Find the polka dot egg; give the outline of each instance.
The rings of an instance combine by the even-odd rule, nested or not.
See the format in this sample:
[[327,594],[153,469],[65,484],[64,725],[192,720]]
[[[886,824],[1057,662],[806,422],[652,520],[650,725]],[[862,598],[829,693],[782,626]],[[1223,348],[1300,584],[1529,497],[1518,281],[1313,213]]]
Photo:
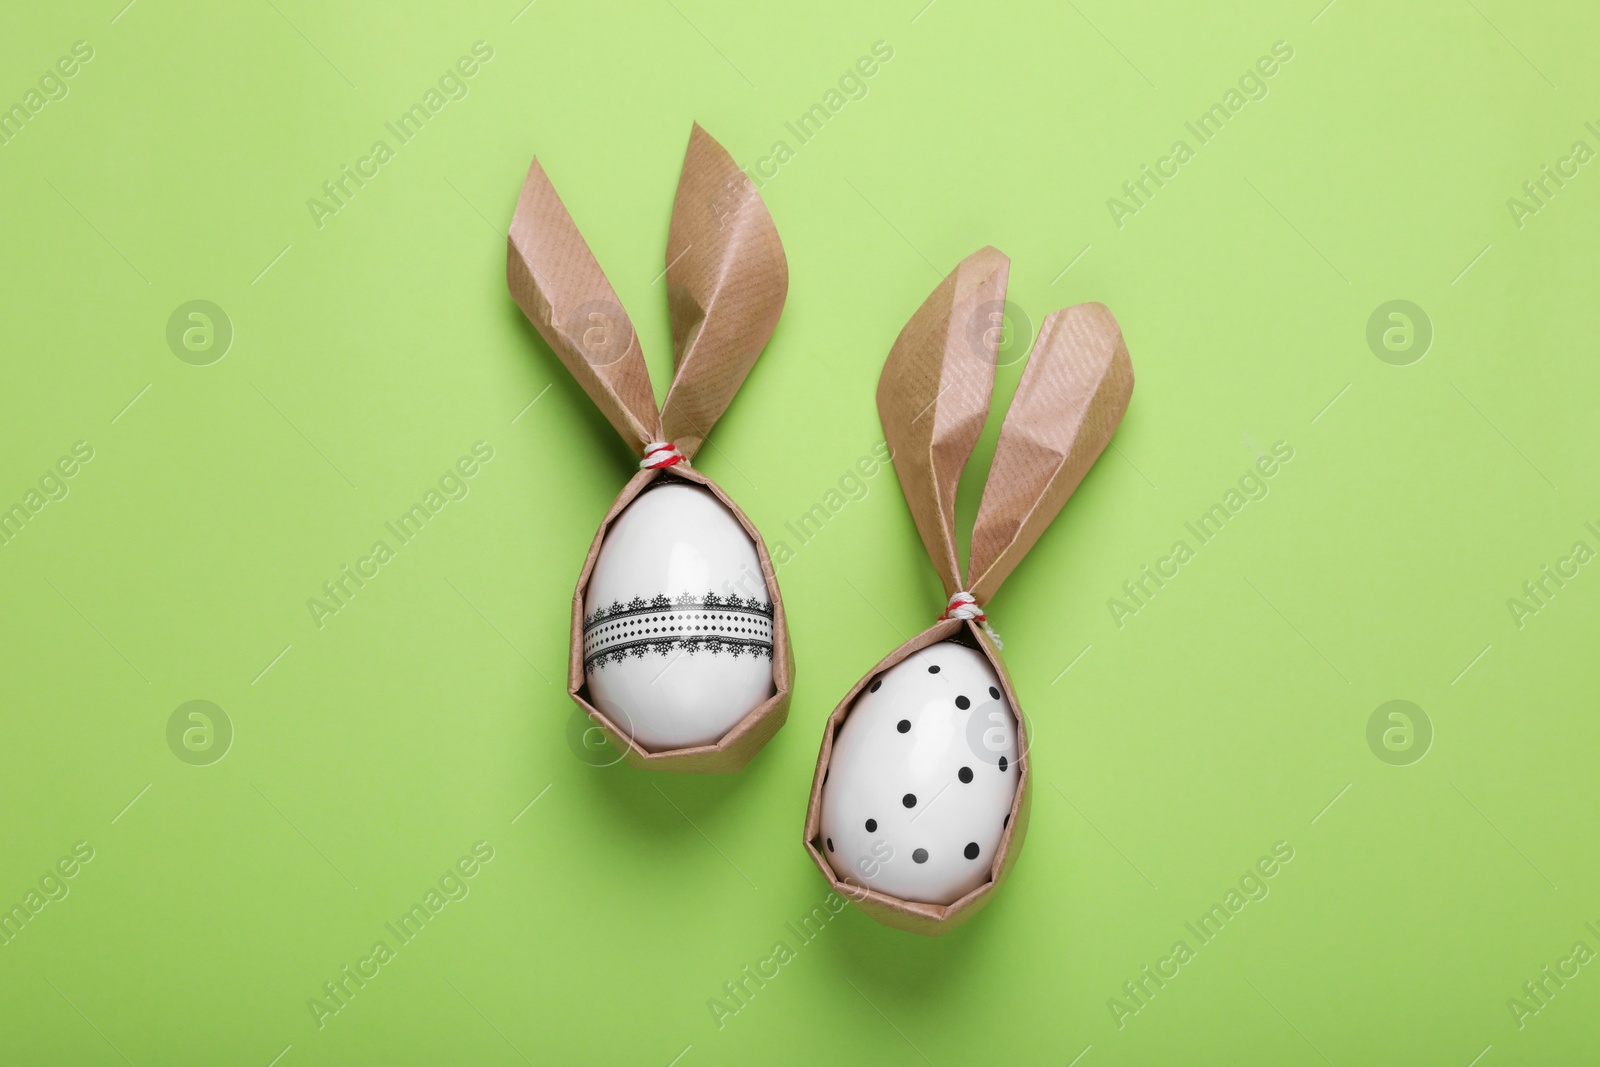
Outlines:
[[979,650],[947,640],[915,652],[874,679],[862,691],[835,738],[821,796],[822,851],[839,879],[915,903],[950,904],[986,882],[1011,810],[1019,780],[1016,721],[992,666]]

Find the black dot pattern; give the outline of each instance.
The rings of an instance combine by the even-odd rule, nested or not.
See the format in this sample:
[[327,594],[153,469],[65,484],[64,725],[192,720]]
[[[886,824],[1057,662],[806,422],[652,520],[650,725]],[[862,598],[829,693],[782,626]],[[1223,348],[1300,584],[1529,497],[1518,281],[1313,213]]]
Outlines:
[[[958,878],[980,878],[998,841],[960,840],[956,826],[941,827],[936,817],[931,830],[916,818],[938,802],[952,772],[960,785],[971,788],[960,792],[961,799],[945,798],[945,803],[957,805],[948,813],[954,817],[960,807],[976,803],[992,814],[993,790],[1002,783],[980,778],[986,766],[997,766],[1004,776],[1009,774],[1011,761],[1008,755],[983,753],[984,762],[959,763],[967,754],[967,746],[960,744],[968,716],[961,715],[987,700],[1004,701],[1006,696],[998,684],[991,685],[992,672],[974,673],[963,658],[952,667],[953,674],[946,680],[941,664],[919,656],[918,661],[934,679],[917,683],[915,674],[906,677],[891,671],[867,680],[866,691],[874,694],[885,691],[890,699],[871,713],[875,720],[872,731],[883,731],[885,722],[893,722],[896,736],[918,733],[921,742],[934,741],[942,744],[945,730],[954,729],[956,747],[948,748],[935,767],[901,767],[899,761],[913,752],[909,735],[905,741],[890,739],[880,732],[873,744],[888,744],[881,752],[892,765],[881,769],[890,773],[880,786],[904,789],[909,786],[921,792],[902,792],[901,803],[908,816],[898,824],[892,815],[884,819],[868,817],[859,810],[848,815],[872,837],[865,847],[884,839],[898,850],[912,843],[901,836],[909,831],[924,837],[924,844],[911,850],[911,859],[918,866],[929,864],[932,850],[940,850],[941,867],[932,868],[925,877],[948,878],[955,873],[941,868],[958,852],[969,865]],[[842,832],[845,858],[856,848],[844,823],[830,823],[828,828]],[[1010,812],[1002,812],[1001,834],[1009,832]],[[836,842],[830,837],[824,839],[828,853],[834,853]],[[910,684],[900,704],[900,691],[895,687]],[[894,779],[905,773],[902,782]],[[1003,785],[1015,784],[1007,778]]]

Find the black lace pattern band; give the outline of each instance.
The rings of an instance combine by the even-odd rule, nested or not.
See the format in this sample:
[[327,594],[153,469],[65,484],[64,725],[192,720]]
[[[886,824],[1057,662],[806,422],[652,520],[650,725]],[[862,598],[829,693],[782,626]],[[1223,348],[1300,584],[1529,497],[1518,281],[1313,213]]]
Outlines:
[[774,607],[763,600],[709,592],[699,595],[686,592],[675,597],[660,595],[647,599],[638,596],[627,602],[616,601],[585,616],[583,650],[586,673],[633,658],[677,653],[746,656],[772,658]]

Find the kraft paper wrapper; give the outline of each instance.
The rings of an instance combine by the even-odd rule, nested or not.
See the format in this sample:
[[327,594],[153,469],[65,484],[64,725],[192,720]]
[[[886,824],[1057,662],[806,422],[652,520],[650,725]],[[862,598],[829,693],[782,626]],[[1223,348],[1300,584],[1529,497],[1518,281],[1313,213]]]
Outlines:
[[[680,463],[666,471],[644,469],[629,481],[605,517],[591,545],[578,580],[572,607],[573,623],[569,662],[568,693],[632,766],[686,773],[731,773],[739,770],[773,737],[786,721],[793,685],[793,652],[774,569],[759,532],[731,499],[710,478]],[[775,694],[752,710],[715,744],[655,752],[645,749],[630,735],[625,724],[614,723],[588,700],[583,659],[582,634],[586,586],[610,525],[652,481],[662,477],[684,480],[707,488],[726,506],[754,542],[767,591],[774,605],[772,666]]]
[[[966,589],[983,606],[1039,538],[1109,442],[1126,409],[1134,383],[1131,362],[1115,318],[1102,304],[1082,304],[1047,315],[1002,426],[976,519],[967,582],[961,582],[954,521],[956,487],[986,420],[996,363],[991,314],[1003,308],[1009,260],[994,248],[985,248],[964,259],[933,292],[902,330],[885,364],[877,395],[880,416],[907,503],[947,594]],[[939,935],[967,920],[984,905],[1014,864],[1026,832],[1031,778],[1025,719],[1017,713],[1019,781],[1011,818],[991,864],[989,881],[952,904],[939,906],[906,901],[840,881],[820,850],[820,806],[834,739],[862,689],[873,678],[917,650],[960,633],[990,660],[1014,709],[1021,709],[998,649],[974,621],[945,620],[936,624],[891,653],[850,691],[828,719],[815,773],[805,826],[805,847],[834,888],[881,923],[920,934]]]
[[1006,669],[989,639],[975,623],[958,620],[941,621],[894,650],[855,685],[827,719],[810,795],[805,824],[805,848],[834,890],[882,924],[927,936],[942,935],[979,913],[1014,866],[1027,830],[1031,798],[1025,722],[1018,715],[1019,781],[1008,822],[990,866],[990,879],[952,904],[938,905],[907,901],[840,879],[822,853],[821,828],[821,796],[834,741],[861,690],[874,678],[918,650],[959,635],[978,648],[994,667],[1010,706],[1019,707]]
[[[571,696],[635,766],[695,773],[723,773],[739,770],[785,722],[793,683],[793,657],[774,569],[760,534],[733,501],[707,477],[682,462],[668,469],[642,471],[629,481],[602,522],[582,568],[574,597],[568,689]],[[786,257],[772,220],[753,184],[723,148],[697,124],[692,129],[669,226],[666,278],[674,347],[674,374],[663,409],[658,411],[646,364],[629,316],[537,159],[530,166],[508,234],[507,277],[511,294],[544,339],[637,455],[652,441],[671,440],[686,459],[694,455],[739,388],[773,332],[787,295]],[[582,652],[583,609],[588,580],[609,526],[649,482],[659,477],[679,478],[706,487],[726,506],[754,542],[774,611],[773,696],[751,711],[716,744],[656,752],[647,750],[587,701]]]

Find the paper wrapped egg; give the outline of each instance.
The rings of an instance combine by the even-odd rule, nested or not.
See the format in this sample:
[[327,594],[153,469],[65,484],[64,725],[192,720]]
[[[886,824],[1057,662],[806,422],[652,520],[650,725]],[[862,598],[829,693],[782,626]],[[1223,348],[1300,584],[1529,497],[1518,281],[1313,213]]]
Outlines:
[[753,541],[731,512],[708,489],[665,477],[646,487],[610,525],[594,564],[585,595],[582,651],[589,699],[620,730],[650,752],[713,744],[773,693],[773,608]]
[[952,641],[942,641],[917,651],[876,677],[861,693],[835,738],[821,797],[821,832],[825,857],[839,879],[909,901],[941,905],[953,903],[988,880],[1019,784],[1016,720],[992,666],[978,650]]

